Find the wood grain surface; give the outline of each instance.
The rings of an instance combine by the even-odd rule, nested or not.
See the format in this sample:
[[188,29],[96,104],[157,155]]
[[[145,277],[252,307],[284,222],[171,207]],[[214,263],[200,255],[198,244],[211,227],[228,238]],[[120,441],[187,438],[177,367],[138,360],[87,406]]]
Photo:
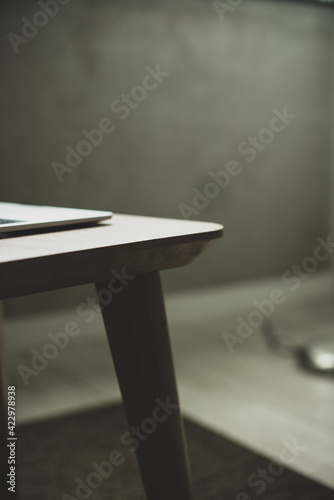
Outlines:
[[115,214],[111,221],[105,222],[96,226],[12,236],[0,241],[0,299],[101,281],[108,278],[112,270],[125,268],[129,274],[139,274],[186,265],[199,255],[211,240],[218,238],[222,235],[222,225],[211,223]]

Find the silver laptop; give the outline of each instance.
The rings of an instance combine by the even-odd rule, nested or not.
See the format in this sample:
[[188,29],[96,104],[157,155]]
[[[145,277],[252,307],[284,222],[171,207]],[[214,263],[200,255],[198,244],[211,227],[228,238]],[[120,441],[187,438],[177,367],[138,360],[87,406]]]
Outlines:
[[0,202],[0,233],[6,233],[16,231],[29,230],[37,228],[52,228],[58,226],[74,225],[91,223],[95,223],[112,218],[112,212],[108,212],[93,210],[77,209],[58,207],[40,206]]

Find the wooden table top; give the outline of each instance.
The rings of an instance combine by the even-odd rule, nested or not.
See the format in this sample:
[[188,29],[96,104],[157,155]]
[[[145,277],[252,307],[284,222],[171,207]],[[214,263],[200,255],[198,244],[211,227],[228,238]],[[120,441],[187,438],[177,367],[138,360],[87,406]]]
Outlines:
[[140,274],[184,265],[192,261],[204,248],[211,241],[222,236],[222,225],[211,223],[138,216],[114,214],[113,218],[95,226],[16,236],[11,236],[0,240],[0,299],[105,280],[110,276],[113,269],[122,270],[124,267],[129,274]]

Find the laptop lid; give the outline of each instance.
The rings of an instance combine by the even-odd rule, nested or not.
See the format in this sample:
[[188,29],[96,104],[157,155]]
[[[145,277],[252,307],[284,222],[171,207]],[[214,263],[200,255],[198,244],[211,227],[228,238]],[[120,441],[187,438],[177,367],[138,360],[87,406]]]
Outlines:
[[95,210],[76,209],[60,207],[40,206],[0,202],[0,233],[5,233],[32,229],[37,228],[50,228],[58,226],[75,225],[89,223],[95,223],[112,218],[112,212],[107,212]]

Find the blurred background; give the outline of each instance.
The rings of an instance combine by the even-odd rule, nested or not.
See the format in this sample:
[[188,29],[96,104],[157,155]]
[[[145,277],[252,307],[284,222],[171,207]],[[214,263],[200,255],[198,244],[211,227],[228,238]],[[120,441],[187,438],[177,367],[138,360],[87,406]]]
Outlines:
[[[189,267],[162,272],[182,405],[186,414],[274,459],[284,439],[298,438],[308,449],[291,467],[334,488],[334,379],[302,370],[295,359],[268,351],[259,328],[231,354],[224,339],[224,332],[236,333],[238,316],[245,319],[254,308],[254,300],[263,301],[278,287],[288,299],[276,309],[271,319],[289,342],[298,343],[315,334],[334,332],[334,272],[331,254],[311,272],[306,272],[295,292],[282,279],[282,275],[314,255],[318,237],[326,241],[334,231],[334,153],[333,149],[334,115],[333,9],[329,2],[251,1],[232,2],[188,1],[99,2],[70,0],[45,17],[35,14],[44,10],[38,2],[11,1],[1,4],[1,120],[0,151],[1,165],[0,200],[5,201],[106,210],[122,213],[182,219],[185,205],[194,209],[194,196],[205,192],[205,186],[234,159],[242,170],[215,196],[196,207],[190,218],[224,224],[225,235]],[[82,301],[95,294],[92,285],[4,301],[10,377],[18,385],[21,422],[110,401],[119,396],[100,317],[55,360],[25,387],[16,367],[31,363],[31,348],[42,349],[49,331],[60,331]],[[112,119],[115,129],[59,179],[54,170],[65,163],[69,148],[76,151],[85,130],[96,129],[103,118]],[[164,72],[154,90],[138,91],[148,73],[160,70]],[[290,114],[282,131],[266,132],[274,115]],[[250,137],[257,137],[257,146],[250,146]],[[122,113],[118,107],[128,99]]]

